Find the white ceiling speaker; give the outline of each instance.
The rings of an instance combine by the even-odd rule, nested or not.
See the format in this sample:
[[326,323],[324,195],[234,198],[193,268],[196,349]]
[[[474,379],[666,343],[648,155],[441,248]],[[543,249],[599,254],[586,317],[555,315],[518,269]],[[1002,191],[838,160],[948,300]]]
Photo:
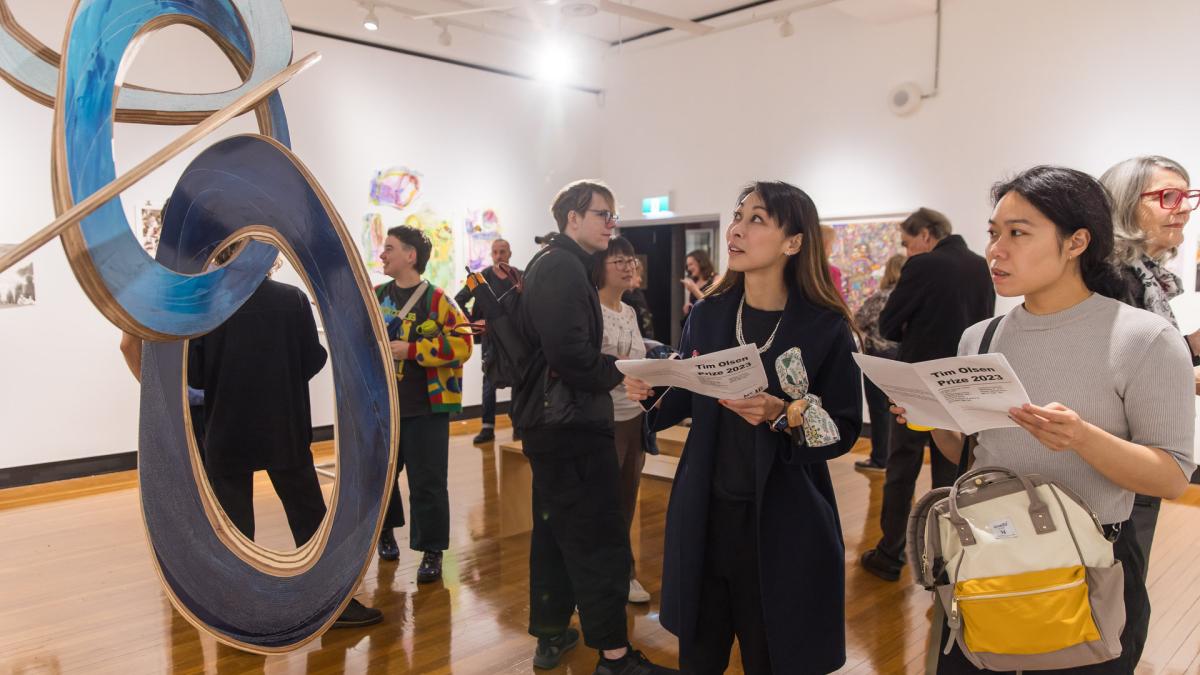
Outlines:
[[588,17],[597,14],[599,10],[596,5],[590,2],[569,2],[561,6],[560,11],[563,16],[574,18]]
[[888,93],[888,105],[892,112],[898,116],[906,116],[912,114],[920,107],[923,97],[922,89],[914,82],[906,82],[895,87]]

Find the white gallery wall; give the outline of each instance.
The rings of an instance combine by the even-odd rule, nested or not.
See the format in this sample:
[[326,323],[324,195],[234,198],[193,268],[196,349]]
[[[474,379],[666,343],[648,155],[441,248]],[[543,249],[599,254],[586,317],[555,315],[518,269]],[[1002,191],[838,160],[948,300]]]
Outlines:
[[[366,197],[373,171],[401,165],[422,172],[426,203],[457,226],[469,208],[495,208],[518,264],[533,255],[533,236],[552,226],[547,206],[562,183],[574,178],[597,175],[600,167],[599,108],[592,95],[297,33],[294,38],[296,56],[320,50],[323,61],[282,88],[295,152],[317,178],[357,240],[362,216],[373,208]],[[90,304],[71,274],[60,245],[55,241],[33,255],[38,304],[0,311],[0,468],[135,451],[139,392],[118,351],[119,334]],[[5,84],[0,85],[0,132],[3,136],[0,175],[5,209],[0,222],[0,244],[18,242],[53,219],[49,160],[51,113]],[[198,31],[176,27],[150,37],[133,63],[126,81],[148,86],[189,91],[218,91],[238,84],[233,69]],[[244,116],[126,192],[122,201],[131,219],[146,200],[159,206],[188,162],[203,147],[225,135],[255,131],[253,120]],[[183,128],[118,124],[115,143],[119,171],[124,171],[183,132]],[[10,3],[16,18],[45,43],[59,46],[69,5],[66,0],[18,0]],[[328,368],[312,382],[314,425],[332,424],[333,404]],[[466,405],[479,404],[479,360],[467,364]],[[285,269],[278,278],[299,285],[299,278]]]
[[[356,238],[367,204],[367,185],[374,171],[400,165],[422,172],[425,198],[438,214],[456,221],[470,208],[494,208],[521,264],[533,254],[532,236],[552,227],[546,208],[556,190],[570,179],[599,175],[615,187],[627,218],[639,210],[641,197],[671,193],[673,210],[682,215],[729,212],[740,185],[754,178],[788,179],[810,192],[824,216],[872,214],[929,206],[946,212],[974,250],[982,251],[991,183],[1037,163],[1061,163],[1097,174],[1133,154],[1164,153],[1200,174],[1200,135],[1194,122],[1200,96],[1189,70],[1200,58],[1193,27],[1200,24],[1200,4],[1192,0],[945,0],[940,91],[909,117],[896,117],[887,108],[887,92],[903,81],[932,88],[935,23],[932,14],[879,23],[838,11],[837,4],[792,14],[793,36],[783,39],[771,20],[690,40],[640,41],[606,53],[602,66],[603,107],[594,96],[298,33],[294,52],[322,51],[324,61],[283,88],[295,150],[323,186]],[[130,451],[136,448],[137,389],[117,351],[119,335],[84,298],[55,242],[34,255],[37,306],[0,310],[0,468]],[[0,176],[5,208],[0,223],[0,243],[16,243],[53,218],[49,181],[50,111],[0,85]],[[150,86],[206,91],[233,87],[237,78],[213,46],[192,29],[176,28],[148,40],[127,80]],[[16,17],[47,44],[59,45],[69,0],[10,0]],[[182,132],[180,127],[117,126],[115,149],[120,169],[129,167]],[[160,204],[194,150],[128,191],[123,202],[129,215],[146,201]],[[327,370],[313,383],[314,425],[333,421]],[[1184,330],[1200,328],[1199,296],[1190,293],[1178,307]],[[466,404],[478,404],[478,359],[467,365]],[[224,134],[253,131],[252,120],[240,118],[206,143]],[[1180,264],[1188,288],[1194,284],[1194,264]],[[1187,262],[1192,261],[1198,223],[1189,231]],[[473,42],[471,56],[483,58],[484,48]],[[280,279],[300,283],[286,270]]]
[[[1200,88],[1189,81],[1188,69],[1200,61],[1194,26],[1200,25],[1200,4],[1192,0],[1123,1],[1119,0],[944,0],[941,90],[910,117],[896,117],[886,105],[891,88],[908,80],[932,89],[935,25],[933,13],[892,23],[874,23],[839,12],[836,4],[791,15],[795,35],[784,39],[771,21],[660,47],[630,45],[610,55],[604,119],[604,172],[628,211],[637,209],[642,197],[672,192],[672,209],[678,214],[730,213],[740,186],[753,179],[784,179],[811,193],[823,217],[907,211],[923,205],[944,211],[975,251],[983,252],[991,183],[1038,163],[1063,164],[1099,175],[1109,166],[1132,155],[1157,153],[1175,158],[1194,172],[1193,183],[1200,182]],[[1184,329],[1200,329],[1200,313],[1185,306]],[[1193,250],[1199,221],[1190,228],[1189,243]],[[1192,288],[1194,263],[1184,279]]]

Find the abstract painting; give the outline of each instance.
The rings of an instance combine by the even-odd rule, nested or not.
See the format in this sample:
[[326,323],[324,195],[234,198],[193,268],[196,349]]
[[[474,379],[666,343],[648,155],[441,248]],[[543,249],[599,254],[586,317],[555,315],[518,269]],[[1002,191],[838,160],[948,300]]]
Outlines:
[[[33,305],[36,300],[33,266],[32,262],[0,272],[0,309]],[[0,245],[0,256],[14,249],[15,245]]]
[[877,290],[887,260],[894,255],[903,252],[897,226],[903,220],[902,216],[886,218],[842,219],[822,222],[833,227],[838,235],[829,261],[842,271],[843,293],[852,313],[857,311],[864,301]]
[[467,266],[473,271],[477,271],[491,263],[490,257],[492,242],[502,237],[501,227],[498,215],[493,209],[474,210],[469,208],[464,224],[467,244]]

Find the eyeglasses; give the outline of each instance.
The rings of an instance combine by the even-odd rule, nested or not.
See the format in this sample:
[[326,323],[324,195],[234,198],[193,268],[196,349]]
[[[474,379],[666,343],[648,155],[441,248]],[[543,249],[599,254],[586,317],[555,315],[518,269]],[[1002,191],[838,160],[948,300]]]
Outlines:
[[586,212],[594,213],[598,215],[603,219],[605,223],[616,222],[620,220],[620,217],[614,212],[606,210],[585,209]]
[[636,258],[611,258],[606,261],[607,264],[611,264],[620,269],[626,269],[635,268],[638,262]]
[[1200,207],[1200,190],[1184,190],[1176,188],[1167,188],[1154,191],[1141,193],[1141,197],[1157,196],[1161,209],[1168,210],[1175,210],[1186,196],[1189,210],[1194,210]]

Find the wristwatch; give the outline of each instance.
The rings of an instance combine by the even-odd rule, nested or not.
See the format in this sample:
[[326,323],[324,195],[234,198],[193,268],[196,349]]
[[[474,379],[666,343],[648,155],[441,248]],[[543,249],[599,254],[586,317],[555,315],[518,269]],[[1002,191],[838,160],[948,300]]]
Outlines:
[[778,432],[782,432],[789,428],[796,428],[802,426],[803,422],[803,417],[809,405],[808,401],[803,399],[799,399],[788,404],[783,413],[770,424],[770,430]]

